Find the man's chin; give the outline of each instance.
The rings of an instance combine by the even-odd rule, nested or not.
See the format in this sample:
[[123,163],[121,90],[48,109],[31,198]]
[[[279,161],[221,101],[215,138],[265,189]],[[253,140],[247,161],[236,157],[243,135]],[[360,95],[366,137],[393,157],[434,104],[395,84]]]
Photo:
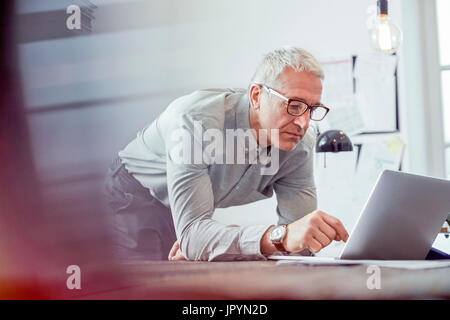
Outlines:
[[280,143],[277,147],[281,150],[285,151],[289,151],[293,150],[300,141],[302,139],[300,139],[296,141],[287,141]]

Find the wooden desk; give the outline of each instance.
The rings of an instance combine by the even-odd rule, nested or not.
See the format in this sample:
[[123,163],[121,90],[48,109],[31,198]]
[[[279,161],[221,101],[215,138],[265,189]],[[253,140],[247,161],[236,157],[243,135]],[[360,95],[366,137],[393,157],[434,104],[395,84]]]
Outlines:
[[121,288],[112,289],[102,293],[91,293],[80,298],[86,299],[436,299],[450,299],[450,268],[422,270],[410,270],[387,268],[381,268],[381,289],[368,290],[366,282],[369,277],[366,266],[322,266],[278,265],[273,261],[229,262],[194,262],[180,261],[176,262],[156,261],[129,263],[122,265],[123,279]]

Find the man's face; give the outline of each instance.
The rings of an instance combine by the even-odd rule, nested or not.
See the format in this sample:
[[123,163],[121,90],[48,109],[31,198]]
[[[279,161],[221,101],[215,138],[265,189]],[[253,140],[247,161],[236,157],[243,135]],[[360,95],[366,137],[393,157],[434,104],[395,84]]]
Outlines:
[[[278,141],[270,141],[270,143],[281,150],[289,151],[293,149],[296,145],[304,136],[309,126],[309,111],[300,116],[293,116],[287,113],[286,106],[288,102],[268,92],[259,86],[259,93],[255,84],[250,91],[250,96],[257,120],[257,129],[268,129],[270,138],[270,129],[279,129],[279,137]],[[277,91],[287,98],[298,98],[311,105],[319,103],[322,91],[322,84],[320,78],[313,73],[305,71],[297,72],[288,66],[279,76],[273,89]]]

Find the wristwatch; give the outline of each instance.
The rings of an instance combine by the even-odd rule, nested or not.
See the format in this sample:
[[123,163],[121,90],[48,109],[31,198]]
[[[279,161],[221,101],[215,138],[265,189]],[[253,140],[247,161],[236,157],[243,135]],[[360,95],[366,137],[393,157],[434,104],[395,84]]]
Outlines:
[[277,249],[279,251],[283,253],[288,253],[284,247],[283,242],[283,240],[287,232],[287,226],[286,224],[283,224],[276,226],[272,229],[270,233],[269,238],[274,245]]

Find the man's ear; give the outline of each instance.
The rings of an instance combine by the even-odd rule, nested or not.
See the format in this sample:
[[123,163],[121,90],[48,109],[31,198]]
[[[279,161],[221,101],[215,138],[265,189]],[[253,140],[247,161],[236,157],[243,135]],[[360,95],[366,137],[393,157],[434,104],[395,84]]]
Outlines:
[[255,84],[250,85],[249,94],[250,103],[251,107],[257,110],[260,108],[260,101],[262,94],[262,89],[261,85]]

